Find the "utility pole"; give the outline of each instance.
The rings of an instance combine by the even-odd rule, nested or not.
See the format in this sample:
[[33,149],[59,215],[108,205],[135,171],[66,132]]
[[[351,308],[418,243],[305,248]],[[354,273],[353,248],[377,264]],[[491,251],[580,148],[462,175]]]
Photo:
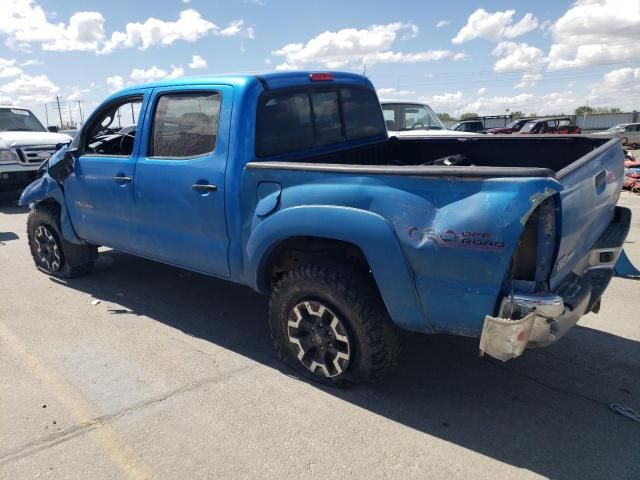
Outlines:
[[67,104],[68,108],[69,115],[70,121],[69,127],[72,128],[73,124],[73,120],[72,115],[71,108],[69,104]]
[[63,129],[63,123],[61,111],[60,105],[60,101],[59,96],[56,96],[56,100],[58,109],[60,124],[60,128]]
[[47,103],[44,104],[45,108],[46,123],[47,129],[49,125],[49,121],[48,112]]
[[133,103],[134,102],[130,103],[132,119],[132,123],[134,124],[136,123],[135,118]]
[[82,109],[81,105],[82,101],[83,100],[79,100],[77,101],[79,110],[80,118],[80,123],[84,123],[84,121]]

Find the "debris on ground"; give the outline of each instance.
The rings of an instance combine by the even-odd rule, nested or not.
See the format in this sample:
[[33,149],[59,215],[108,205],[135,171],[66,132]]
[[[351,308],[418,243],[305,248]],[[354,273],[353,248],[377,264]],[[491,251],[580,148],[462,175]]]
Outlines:
[[97,305],[101,303],[101,301],[96,299],[92,301],[91,302],[92,305]]

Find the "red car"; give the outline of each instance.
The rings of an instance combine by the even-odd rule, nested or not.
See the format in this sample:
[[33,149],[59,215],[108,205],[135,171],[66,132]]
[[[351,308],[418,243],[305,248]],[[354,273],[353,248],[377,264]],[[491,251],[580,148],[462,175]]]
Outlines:
[[528,119],[524,118],[523,119],[519,119],[511,122],[504,127],[493,128],[489,130],[489,133],[496,134],[510,134],[517,133],[525,124],[532,119]]
[[529,121],[520,129],[519,134],[581,134],[581,128],[571,123],[571,119],[568,117],[550,117],[548,118],[534,119]]

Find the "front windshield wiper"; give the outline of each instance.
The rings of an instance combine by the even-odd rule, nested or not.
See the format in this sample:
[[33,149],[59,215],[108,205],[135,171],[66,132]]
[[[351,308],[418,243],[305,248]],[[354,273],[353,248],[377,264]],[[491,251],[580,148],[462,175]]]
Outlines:
[[8,129],[5,131],[36,131],[31,129],[25,128],[11,128],[13,129]]
[[428,126],[427,129],[430,130],[441,130],[444,128],[437,126]]

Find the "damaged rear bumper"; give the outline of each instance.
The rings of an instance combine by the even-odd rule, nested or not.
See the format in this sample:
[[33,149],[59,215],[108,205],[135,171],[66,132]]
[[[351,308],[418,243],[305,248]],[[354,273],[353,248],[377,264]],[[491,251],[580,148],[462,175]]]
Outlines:
[[504,361],[520,356],[527,347],[542,347],[552,344],[564,335],[585,314],[591,311],[598,312],[601,296],[607,287],[614,272],[614,266],[620,254],[630,226],[631,210],[617,206],[614,219],[593,247],[570,274],[565,277],[555,291],[550,293],[515,293],[502,299],[497,317],[486,316],[480,340],[480,355],[486,354]]

